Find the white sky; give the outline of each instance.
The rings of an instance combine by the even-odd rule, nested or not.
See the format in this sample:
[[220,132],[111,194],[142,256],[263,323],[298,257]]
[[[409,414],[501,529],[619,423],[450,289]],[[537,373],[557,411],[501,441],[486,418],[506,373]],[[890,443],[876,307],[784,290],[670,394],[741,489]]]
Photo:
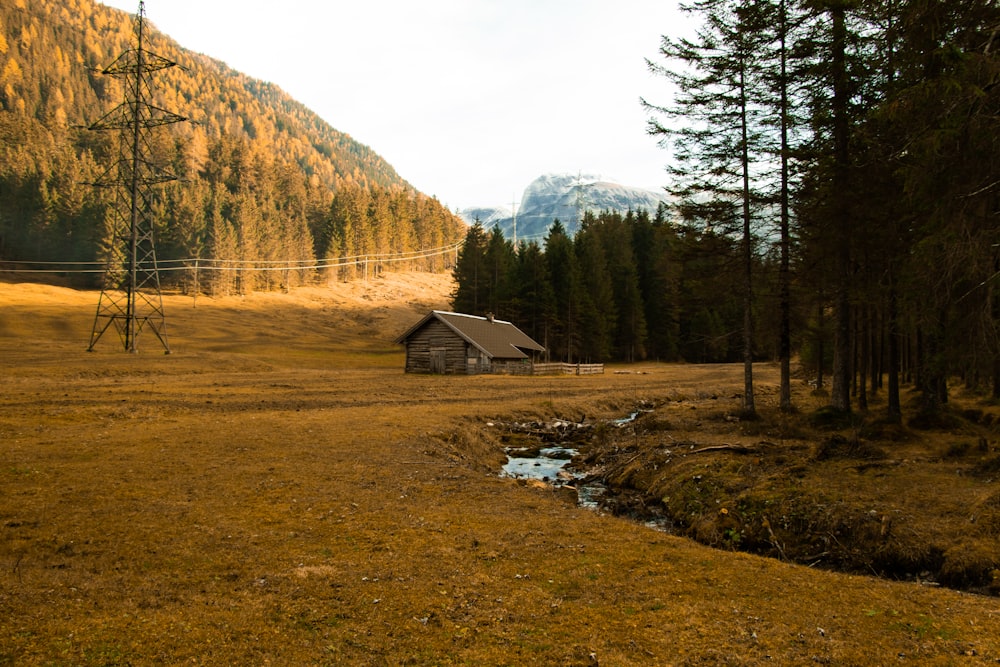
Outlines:
[[[646,131],[647,114],[638,101],[640,96],[662,105],[671,102],[666,80],[648,73],[644,58],[657,59],[661,35],[676,35],[685,20],[672,0],[272,0],[145,0],[146,18],[186,49],[207,54],[252,77],[273,82],[340,131],[371,147],[421,192],[438,197],[447,207],[510,206],[536,176],[556,172],[597,174],[623,184],[653,189],[664,187],[667,154]],[[101,0],[104,4],[135,13],[139,0]]]

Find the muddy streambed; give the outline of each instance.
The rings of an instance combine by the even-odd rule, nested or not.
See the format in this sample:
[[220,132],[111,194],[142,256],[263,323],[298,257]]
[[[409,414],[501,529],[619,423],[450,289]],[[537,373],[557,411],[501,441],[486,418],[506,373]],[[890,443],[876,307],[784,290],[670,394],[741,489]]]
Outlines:
[[598,478],[597,471],[589,469],[584,461],[585,455],[600,440],[605,439],[608,429],[621,429],[633,423],[644,410],[635,410],[626,417],[596,422],[576,422],[568,421],[491,423],[487,425],[501,430],[507,459],[500,472],[501,476],[543,483],[557,489],[575,492],[579,506],[597,510],[608,489]]

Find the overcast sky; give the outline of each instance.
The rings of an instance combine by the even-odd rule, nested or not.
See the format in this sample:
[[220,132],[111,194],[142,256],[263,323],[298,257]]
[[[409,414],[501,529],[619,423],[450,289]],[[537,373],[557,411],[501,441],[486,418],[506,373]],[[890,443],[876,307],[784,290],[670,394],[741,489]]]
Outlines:
[[[276,84],[336,128],[375,150],[418,190],[437,197],[450,208],[511,205],[536,176],[555,172],[596,174],[627,185],[656,189],[664,187],[667,154],[646,131],[647,116],[638,98],[666,104],[671,98],[664,79],[648,74],[644,58],[656,59],[662,34],[677,35],[686,19],[671,0],[145,0],[146,19],[186,48],[209,55],[248,75]],[[104,4],[135,13],[139,0],[102,0]]]

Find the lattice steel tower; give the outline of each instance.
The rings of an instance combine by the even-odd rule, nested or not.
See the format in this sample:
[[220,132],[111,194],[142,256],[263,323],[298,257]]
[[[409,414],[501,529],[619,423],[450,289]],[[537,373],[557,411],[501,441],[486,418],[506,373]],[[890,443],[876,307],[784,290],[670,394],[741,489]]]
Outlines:
[[145,17],[144,2],[140,1],[134,24],[136,45],[122,54],[101,73],[124,81],[124,102],[88,128],[97,131],[118,131],[118,159],[95,185],[115,188],[106,270],[88,350],[92,351],[100,338],[112,325],[117,330],[126,351],[135,353],[138,335],[147,327],[156,335],[168,355],[169,350],[156,257],[150,202],[152,186],[176,179],[154,163],[150,139],[152,128],[187,120],[180,116],[151,104],[152,74],[177,64],[145,49],[144,44]]

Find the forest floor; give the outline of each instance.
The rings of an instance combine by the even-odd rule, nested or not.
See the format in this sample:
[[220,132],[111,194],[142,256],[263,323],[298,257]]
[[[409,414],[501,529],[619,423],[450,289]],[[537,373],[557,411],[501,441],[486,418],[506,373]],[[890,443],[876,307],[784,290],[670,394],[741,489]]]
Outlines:
[[[998,543],[995,405],[959,394],[952,423],[934,430],[879,425],[876,418],[850,423],[825,423],[807,384],[795,383],[796,416],[776,412],[776,368],[761,364],[757,374],[759,422],[735,421],[743,369],[724,365],[645,364],[610,367],[605,375],[582,377],[442,377],[403,374],[403,351],[391,341],[431,308],[447,308],[450,279],[426,274],[388,274],[368,282],[226,298],[165,296],[170,355],[146,332],[139,354],[126,354],[112,331],[87,353],[98,293],[8,281],[0,289],[0,664],[519,665],[997,664],[1000,660],[1000,601],[987,578],[965,582],[976,594],[935,585],[989,567],[983,550]],[[608,507],[627,514],[642,506],[659,513],[678,535],[574,504],[559,490],[499,476],[505,457],[500,422],[562,418],[599,424],[641,407],[651,410],[625,429],[596,429],[584,462],[628,491]],[[934,575],[907,581],[831,570],[839,566],[897,576],[923,562],[940,565]],[[890,568],[889,546],[924,543],[905,567]],[[851,561],[835,544],[853,539],[870,558]],[[751,546],[771,557],[741,553]]]

